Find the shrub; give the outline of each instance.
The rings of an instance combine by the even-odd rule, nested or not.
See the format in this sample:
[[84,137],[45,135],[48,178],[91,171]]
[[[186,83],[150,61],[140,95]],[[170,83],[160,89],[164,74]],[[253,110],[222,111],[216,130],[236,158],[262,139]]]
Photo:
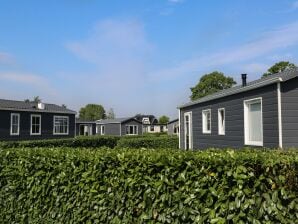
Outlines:
[[131,150],[45,149],[8,149],[0,151],[0,220],[4,223],[227,223],[296,223],[298,216],[298,153],[293,151],[214,151],[194,152],[174,150]]
[[117,143],[120,138],[115,136],[91,136],[89,137],[81,137],[62,139],[54,139],[40,140],[20,141],[16,141],[0,142],[0,147],[5,148],[9,148],[26,147],[30,148],[37,147],[71,147],[75,148],[80,147],[90,147],[94,148],[101,147],[106,146],[104,147],[114,148],[117,144]]
[[176,137],[171,136],[155,137],[145,136],[147,137],[131,138],[122,138],[118,141],[117,148],[136,148],[134,149],[143,148],[147,148],[164,149],[169,148],[178,149],[179,147],[179,139],[175,136]]

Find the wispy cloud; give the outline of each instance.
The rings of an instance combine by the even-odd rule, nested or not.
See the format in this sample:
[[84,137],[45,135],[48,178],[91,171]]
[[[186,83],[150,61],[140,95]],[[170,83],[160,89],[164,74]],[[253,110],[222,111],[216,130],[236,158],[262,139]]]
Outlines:
[[296,2],[293,2],[292,7],[294,9],[298,9],[298,1],[294,1]]
[[[32,89],[32,88],[36,90],[36,92],[40,92],[41,94],[56,95],[56,91],[52,88],[47,79],[41,76],[28,73],[17,72],[13,72],[7,71],[9,72],[2,72],[4,71],[0,72],[0,78],[1,84],[5,84],[9,85],[11,83],[15,84],[19,84],[22,86],[22,90],[27,88]],[[19,91],[26,97],[25,92]]]
[[184,2],[184,0],[168,0],[169,3],[171,3],[175,4]]
[[[148,62],[152,52],[154,51],[154,47],[147,39],[144,27],[142,23],[135,20],[130,19],[126,20],[107,20],[97,23],[86,38],[82,40],[70,42],[66,44],[67,49],[76,56],[87,62],[91,63],[94,67],[93,71],[87,75],[78,74],[73,77],[76,80],[71,85],[78,85],[82,92],[86,91],[92,93],[95,99],[108,105],[112,104],[120,106],[129,98],[131,102],[139,100],[139,95],[135,93],[142,93],[142,86],[146,85],[146,72],[148,69]],[[134,109],[122,107],[122,113],[129,113]],[[136,107],[140,104],[136,102],[132,107]],[[86,80],[80,80],[83,76]],[[92,98],[90,94],[86,97]],[[83,81],[91,80],[87,82]]]
[[0,64],[12,64],[14,61],[14,57],[10,54],[4,52],[0,52]]
[[191,58],[182,62],[176,66],[168,68],[163,69],[155,72],[150,75],[153,79],[157,81],[161,79],[176,79],[179,77],[184,76],[193,72],[203,71],[212,68],[214,68],[225,65],[234,64],[251,60],[263,56],[276,50],[283,49],[287,48],[291,46],[298,45],[298,22],[295,22],[271,31],[262,34],[260,38],[245,44],[238,46],[236,46],[230,49],[225,49],[218,52],[211,54],[196,58]]

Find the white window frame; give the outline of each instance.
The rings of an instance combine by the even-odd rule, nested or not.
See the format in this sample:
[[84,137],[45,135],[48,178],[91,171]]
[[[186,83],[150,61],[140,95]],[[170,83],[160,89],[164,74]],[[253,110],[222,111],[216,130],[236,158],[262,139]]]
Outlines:
[[100,129],[100,133],[101,135],[105,135],[105,125],[101,125]]
[[[262,101],[262,97],[257,97],[259,98],[248,99],[250,100],[244,100],[244,131],[245,145],[256,146],[263,146],[263,139],[264,141],[263,132],[263,110]],[[257,102],[260,102],[261,106],[261,130],[262,140],[260,141],[250,141],[249,138],[249,130],[248,123],[249,125],[248,116],[248,105],[255,103]]]
[[[225,128],[226,124],[225,126],[226,121],[225,116],[225,108],[219,108],[218,111],[218,135],[225,135]],[[223,118],[221,115],[221,111],[223,111]]]
[[[202,133],[205,134],[211,134],[212,126],[212,118],[211,109],[204,109],[206,110],[202,110]],[[207,122],[208,122],[206,113],[210,113],[210,130],[207,130]]]
[[[138,135],[138,125],[126,125],[126,135]],[[127,128],[128,128],[132,127],[130,126],[137,127],[135,128],[136,132],[135,134],[127,134]]]
[[[42,123],[41,120],[41,115],[35,114],[31,114],[30,125],[30,135],[41,135],[41,127]],[[40,121],[39,126],[39,133],[32,133],[32,118],[35,117],[39,117],[40,118],[39,121]]]
[[186,131],[186,116],[189,116],[189,144],[188,148],[191,149],[193,149],[193,128],[192,117],[192,113],[191,111],[189,112],[184,113],[184,121],[183,119],[184,125],[184,143],[185,149],[184,147],[185,151],[187,148],[186,133],[185,129]]
[[[20,132],[20,114],[18,113],[11,113],[11,117],[10,128],[10,135],[14,136],[18,136]],[[17,133],[14,133],[12,132],[13,128],[13,116],[17,116],[18,118],[18,126]]]
[[[67,116],[54,116],[53,119],[53,135],[69,135],[69,117]],[[65,133],[56,133],[55,130],[55,118],[66,118],[67,120],[67,132]]]

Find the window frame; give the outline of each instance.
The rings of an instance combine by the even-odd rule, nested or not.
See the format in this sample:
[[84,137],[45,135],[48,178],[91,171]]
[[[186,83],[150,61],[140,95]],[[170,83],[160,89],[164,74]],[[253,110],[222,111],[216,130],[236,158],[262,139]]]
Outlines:
[[[225,135],[226,123],[225,114],[226,116],[225,109],[226,108],[219,108],[218,111],[218,135]],[[221,112],[222,110],[223,112],[223,117],[222,119]]]
[[[53,118],[53,135],[69,135],[69,117],[67,116],[61,116],[55,115]],[[67,132],[65,133],[56,133],[55,130],[55,118],[67,118]]]
[[101,135],[105,135],[105,125],[101,125],[100,128],[100,133]]
[[[40,135],[41,135],[41,126],[42,128],[41,124],[42,126],[41,115],[39,114],[31,114],[30,119],[30,135],[37,135],[35,136]],[[32,118],[35,117],[39,117],[39,122],[40,120],[39,125],[39,133],[33,133],[32,130]]]
[[[245,145],[254,146],[263,146],[264,144],[264,139],[263,120],[263,110],[262,97],[257,97],[259,98],[255,98],[246,100],[243,101],[244,107],[244,143]],[[248,128],[249,123],[248,119],[249,105],[256,103],[256,102],[260,102],[261,110],[261,134],[262,140],[260,141],[253,141],[249,140],[249,126]]]
[[[138,125],[126,125],[126,135],[138,135]],[[130,134],[127,133],[127,129],[132,126],[133,127],[136,127],[135,132],[136,130],[136,133]],[[134,129],[135,128],[133,128],[133,129]]]
[[[206,110],[202,110],[202,133],[205,134],[211,134],[212,126],[212,113],[211,109],[204,109]],[[208,124],[207,121],[208,123],[207,115],[205,114],[210,113],[210,130],[207,130],[208,125],[206,124]]]
[[[20,135],[20,114],[18,113],[11,113],[11,117],[9,118],[11,118],[10,125],[10,135],[12,136],[16,136]],[[17,116],[18,118],[18,124],[17,124],[18,126],[17,133],[14,133],[12,132],[13,128],[13,116]]]

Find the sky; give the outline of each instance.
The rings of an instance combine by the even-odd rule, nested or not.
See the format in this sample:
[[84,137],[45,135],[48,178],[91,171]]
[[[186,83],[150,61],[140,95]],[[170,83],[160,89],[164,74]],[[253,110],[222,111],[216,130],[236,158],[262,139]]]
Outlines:
[[206,1],[194,0],[47,0],[0,0],[0,98],[18,100],[31,99],[38,95],[44,102],[65,105],[69,108],[77,111],[88,103],[102,104],[106,110],[113,108],[117,117],[125,117],[137,114],[152,114],[156,116],[167,115],[173,119],[178,116],[177,106],[189,101],[191,93],[190,88],[196,85],[202,75],[215,71],[220,71],[240,82],[240,73],[248,73],[248,82],[258,78],[274,63],[283,60],[298,64],[298,0],[210,0]]

